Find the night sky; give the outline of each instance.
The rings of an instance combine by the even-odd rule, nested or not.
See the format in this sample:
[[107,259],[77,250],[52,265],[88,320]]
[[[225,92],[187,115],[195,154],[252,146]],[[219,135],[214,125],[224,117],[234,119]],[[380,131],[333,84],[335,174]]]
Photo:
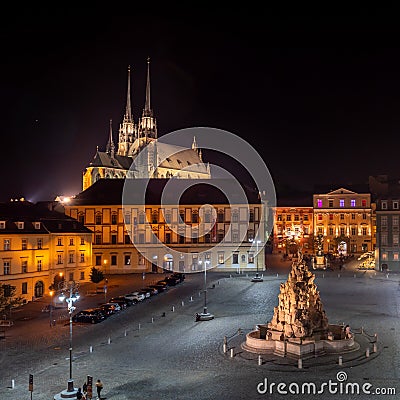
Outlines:
[[2,150],[0,202],[22,196],[31,201],[52,200],[58,195],[73,195],[81,190],[83,170],[93,158],[97,146],[104,151],[109,133],[109,120],[113,119],[114,139],[125,110],[128,64],[131,68],[133,114],[136,122],[141,113],[144,103],[147,56],[151,57],[151,83],[152,105],[158,123],[159,135],[187,127],[206,126],[227,130],[247,140],[263,157],[278,191],[312,190],[315,185],[353,183],[367,183],[369,175],[386,174],[397,177],[400,163],[400,28],[392,12],[354,14],[350,17],[280,16],[254,10],[251,14],[230,16],[223,13],[182,14],[171,17],[137,13],[133,16],[54,18],[11,17],[1,25],[2,59],[0,66]]

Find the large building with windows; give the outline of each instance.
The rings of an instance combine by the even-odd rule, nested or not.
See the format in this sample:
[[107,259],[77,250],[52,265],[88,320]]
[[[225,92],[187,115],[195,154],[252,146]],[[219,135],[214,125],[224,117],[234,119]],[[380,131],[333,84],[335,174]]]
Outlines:
[[[159,272],[165,269],[186,272],[195,272],[207,269],[238,272],[245,271],[264,270],[265,265],[264,248],[266,237],[266,217],[265,206],[257,190],[243,186],[246,199],[241,199],[236,202],[229,202],[223,193],[235,193],[234,188],[229,180],[152,179],[148,180],[132,179],[130,183],[133,195],[128,202],[123,199],[123,192],[126,181],[122,179],[102,179],[78,195],[65,205],[66,214],[78,220],[94,233],[93,252],[93,264],[108,273]],[[164,195],[168,185],[172,185],[172,193],[182,193],[178,203],[174,196],[169,197]],[[143,183],[147,185],[145,199],[134,195],[141,192]]]
[[92,232],[77,221],[63,214],[48,208],[48,204],[34,204],[22,199],[0,204],[0,260],[1,264],[0,273],[0,284],[14,286],[16,290],[16,296],[22,297],[25,302],[34,300],[49,293],[49,287],[53,282],[56,275],[63,276],[66,280],[88,281],[92,260]]
[[127,177],[134,178],[168,178],[172,177],[190,179],[207,179],[211,177],[210,166],[203,162],[201,149],[197,145],[195,136],[191,148],[166,143],[158,139],[157,122],[151,105],[150,94],[150,62],[148,58],[147,79],[145,93],[145,104],[140,118],[135,122],[132,111],[131,98],[130,66],[128,69],[128,83],[125,113],[122,122],[119,126],[117,146],[114,144],[112,120],[110,122],[108,143],[104,152],[97,150],[92,160],[83,172],[83,180],[82,189],[86,189],[100,179],[119,179]]
[[326,193],[313,194],[314,223],[314,237],[322,233],[323,237],[324,253],[338,253],[342,255],[358,254],[374,249],[373,237],[374,239],[373,215],[374,209],[371,203],[371,194],[366,192],[364,193],[358,193],[344,188],[340,188]]

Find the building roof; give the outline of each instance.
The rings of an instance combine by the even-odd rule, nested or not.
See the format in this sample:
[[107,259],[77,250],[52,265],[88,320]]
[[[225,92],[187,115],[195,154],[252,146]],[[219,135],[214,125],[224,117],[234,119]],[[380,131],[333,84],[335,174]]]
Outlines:
[[[0,230],[0,233],[13,233],[17,234],[22,232],[26,234],[37,233],[92,233],[90,230],[76,220],[62,213],[48,208],[47,204],[43,203],[34,203],[25,201],[15,201],[4,203],[0,203],[0,221],[5,221],[5,228]],[[39,226],[34,223],[40,222]],[[20,225],[17,223],[24,223]]]
[[242,187],[245,198],[240,195],[236,181],[227,179],[177,179],[173,178],[169,179],[164,178],[158,179],[100,179],[84,191],[75,196],[68,205],[68,207],[76,205],[122,205],[124,195],[124,204],[141,205],[155,205],[166,204],[170,205],[183,204],[255,204],[261,203],[257,189],[242,185]]
[[116,154],[112,157],[107,152],[103,152],[97,151],[92,161],[89,165],[89,167],[103,167],[119,169],[129,170],[132,163],[132,158],[127,156],[123,156]]

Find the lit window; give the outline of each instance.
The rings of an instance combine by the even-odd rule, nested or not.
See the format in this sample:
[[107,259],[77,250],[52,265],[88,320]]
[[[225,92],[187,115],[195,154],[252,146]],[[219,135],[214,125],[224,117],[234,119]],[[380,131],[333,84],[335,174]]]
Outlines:
[[381,202],[381,206],[382,210],[386,210],[387,208],[387,202],[386,200],[382,200]]
[[27,239],[22,239],[21,242],[21,246],[22,250],[27,250]]
[[5,221],[0,221],[0,229],[5,229]]
[[340,208],[344,208],[345,204],[345,200],[344,199],[340,199],[339,202],[339,204]]
[[42,249],[43,244],[43,240],[40,238],[38,239],[37,240],[37,247],[38,249]]
[[69,245],[72,246],[74,245],[74,238],[70,238]]
[[62,246],[62,238],[58,238],[57,240],[57,244],[58,246]]
[[26,260],[22,260],[21,263],[21,271],[22,273],[26,273],[27,271],[28,265],[28,261]]
[[124,257],[124,264],[126,265],[130,265],[131,263],[131,255],[129,254],[125,254]]
[[24,229],[24,222],[18,222],[17,225],[18,225],[18,229]]
[[366,207],[367,205],[367,200],[366,199],[362,199],[362,207]]
[[322,208],[322,199],[317,199],[317,206],[318,208]]
[[254,264],[254,255],[253,253],[249,253],[248,258],[248,263],[250,264]]
[[351,199],[351,200],[350,204],[351,202],[351,207],[356,207],[356,200],[355,199]]
[[9,275],[11,273],[11,269],[10,262],[9,260],[4,260],[3,263],[3,269],[4,275]]
[[37,271],[40,272],[42,271],[42,259],[38,259],[37,262]]
[[63,263],[62,254],[58,254],[57,257],[57,264],[61,264]]
[[224,252],[218,252],[218,263],[220,264],[224,264],[225,261],[224,256]]
[[10,250],[11,244],[9,243],[11,243],[10,239],[4,239],[4,250]]
[[74,263],[74,253],[69,253],[69,263]]
[[387,216],[381,216],[381,226],[385,227],[387,226],[387,222],[388,222]]
[[395,200],[397,201],[393,201],[393,209],[398,210],[399,208],[399,201]]

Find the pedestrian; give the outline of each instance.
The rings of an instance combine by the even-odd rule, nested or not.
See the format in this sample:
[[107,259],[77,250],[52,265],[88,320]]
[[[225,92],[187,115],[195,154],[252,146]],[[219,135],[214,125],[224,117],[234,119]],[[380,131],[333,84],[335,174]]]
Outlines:
[[97,399],[100,400],[101,398],[101,391],[103,388],[103,384],[100,379],[98,379],[95,385],[96,385],[97,395],[98,396]]
[[87,392],[87,385],[86,380],[83,384],[82,389],[83,394],[86,396]]
[[78,400],[82,400],[83,396],[83,394],[80,387],[79,387],[76,394],[76,399]]

